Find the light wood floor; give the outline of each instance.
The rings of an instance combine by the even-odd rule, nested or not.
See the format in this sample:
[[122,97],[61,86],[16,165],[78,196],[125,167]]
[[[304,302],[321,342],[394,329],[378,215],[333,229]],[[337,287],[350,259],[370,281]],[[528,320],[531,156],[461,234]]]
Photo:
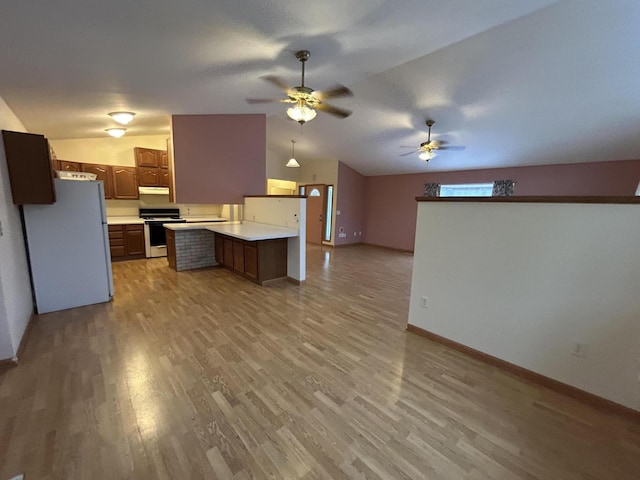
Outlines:
[[340,479],[344,478],[397,479],[640,479],[640,427],[514,377],[404,330],[407,316],[412,256],[368,247],[334,249],[309,248],[307,285],[300,287],[284,282],[261,288],[220,268],[178,273],[168,269],[164,258],[114,264],[116,296],[112,303],[41,316],[35,324],[19,367],[0,374],[0,480],[24,471],[27,480],[44,479]]

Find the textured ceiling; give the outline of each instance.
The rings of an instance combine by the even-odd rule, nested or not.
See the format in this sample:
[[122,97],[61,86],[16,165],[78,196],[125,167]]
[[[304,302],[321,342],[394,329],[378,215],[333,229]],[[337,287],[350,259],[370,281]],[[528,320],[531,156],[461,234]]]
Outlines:
[[[0,19],[0,94],[30,130],[54,138],[100,137],[110,124],[106,112],[123,109],[139,112],[128,135],[167,134],[169,114],[236,113],[267,113],[269,150],[287,158],[293,137],[298,158],[338,158],[365,175],[568,162],[640,158],[639,46],[640,1],[464,0],[332,0],[317,2],[295,0],[199,1],[149,0],[100,2],[32,0],[5,2]],[[299,64],[292,53],[300,49],[310,49],[306,84],[320,90],[340,81],[354,91],[355,97],[332,102],[355,112],[344,121],[322,114],[302,128],[286,118],[284,105],[247,105],[245,97],[280,97],[278,90],[258,78],[266,74],[280,75],[293,85],[299,84]],[[426,117],[435,119],[434,137],[467,147],[464,151],[442,152],[427,165],[414,155],[400,156],[426,139]]]

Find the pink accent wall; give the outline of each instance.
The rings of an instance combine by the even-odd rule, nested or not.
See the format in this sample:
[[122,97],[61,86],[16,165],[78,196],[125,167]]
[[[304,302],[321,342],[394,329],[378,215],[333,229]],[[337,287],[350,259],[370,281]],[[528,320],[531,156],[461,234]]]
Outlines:
[[203,204],[242,204],[244,195],[258,195],[265,194],[266,182],[266,115],[261,114],[233,115],[172,115],[173,153],[176,203]]
[[[337,199],[336,210],[340,210],[340,215],[336,215],[334,242],[335,245],[343,245],[356,243],[360,243],[365,236],[364,227],[365,193],[366,177],[339,161],[338,168],[338,176]],[[347,236],[343,238],[339,237],[340,228],[343,228]],[[354,232],[358,233],[354,236]]]
[[617,161],[477,170],[425,173],[419,174],[366,177],[364,222],[366,231],[362,242],[410,251],[414,249],[415,226],[417,211],[415,197],[423,195],[423,184],[428,183],[453,184],[460,183],[486,183],[501,179],[516,180],[514,194],[520,196],[570,195],[599,196],[633,196],[640,180],[640,160]]

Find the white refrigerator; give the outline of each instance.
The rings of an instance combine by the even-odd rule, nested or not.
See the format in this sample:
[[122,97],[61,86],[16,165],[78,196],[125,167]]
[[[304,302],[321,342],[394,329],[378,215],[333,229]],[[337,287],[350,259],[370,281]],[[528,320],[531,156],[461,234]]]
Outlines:
[[113,295],[113,283],[103,184],[97,181],[84,181],[55,179],[56,204],[48,205],[24,205],[23,210],[29,258],[37,312],[39,314],[109,301]]

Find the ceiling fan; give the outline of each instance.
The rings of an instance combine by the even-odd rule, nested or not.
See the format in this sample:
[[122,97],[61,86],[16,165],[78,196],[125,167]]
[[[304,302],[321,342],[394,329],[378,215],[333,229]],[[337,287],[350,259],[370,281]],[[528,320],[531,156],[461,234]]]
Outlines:
[[296,58],[302,63],[302,77],[300,86],[291,87],[280,77],[269,75],[260,77],[279,88],[286,94],[287,98],[279,99],[257,99],[249,98],[245,100],[251,104],[267,103],[278,102],[295,104],[287,110],[287,115],[294,120],[300,123],[301,125],[315,118],[318,110],[341,118],[345,118],[351,115],[351,111],[333,106],[325,103],[325,99],[353,96],[352,92],[346,87],[339,84],[329,89],[322,91],[316,91],[309,87],[305,86],[305,62],[310,58],[310,52],[307,50],[300,50],[295,53]]
[[[421,143],[417,150],[419,153],[418,157],[422,160],[428,161],[437,156],[436,151],[443,150],[464,150],[465,146],[454,146],[446,145],[447,142],[435,140],[431,140],[431,128],[436,122],[430,119],[425,122],[428,127],[428,138],[426,142]],[[410,155],[415,153],[414,150],[401,155],[402,156]]]

